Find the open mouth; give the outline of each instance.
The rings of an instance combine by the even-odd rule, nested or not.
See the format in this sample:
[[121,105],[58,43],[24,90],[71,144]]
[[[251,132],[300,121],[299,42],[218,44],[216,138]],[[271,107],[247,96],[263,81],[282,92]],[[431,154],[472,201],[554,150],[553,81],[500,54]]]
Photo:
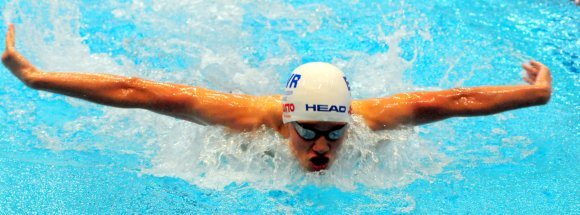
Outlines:
[[329,161],[329,158],[322,156],[318,156],[310,159],[310,161],[314,170],[314,171],[318,171],[324,169],[326,169],[327,165]]

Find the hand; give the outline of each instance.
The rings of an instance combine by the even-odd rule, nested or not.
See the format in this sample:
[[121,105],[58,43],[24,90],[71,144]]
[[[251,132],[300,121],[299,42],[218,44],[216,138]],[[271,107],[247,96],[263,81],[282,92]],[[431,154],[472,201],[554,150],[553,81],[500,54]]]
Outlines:
[[523,64],[522,66],[526,71],[528,76],[523,79],[528,83],[535,86],[538,86],[547,88],[551,90],[552,86],[552,80],[551,73],[548,67],[539,62],[531,60],[529,64]]
[[15,38],[14,25],[10,23],[6,39],[6,48],[2,56],[2,61],[6,68],[7,68],[18,78],[26,84],[29,85],[29,81],[31,76],[35,74],[41,72],[32,65],[29,61],[17,51],[15,47]]

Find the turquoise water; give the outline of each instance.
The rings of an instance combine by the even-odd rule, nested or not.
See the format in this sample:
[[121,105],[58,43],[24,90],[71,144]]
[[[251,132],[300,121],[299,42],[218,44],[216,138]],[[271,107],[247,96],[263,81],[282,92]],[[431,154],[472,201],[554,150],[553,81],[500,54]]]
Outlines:
[[[295,66],[312,61],[332,62],[342,68],[349,77],[355,98],[387,96],[399,92],[488,85],[523,84],[520,64],[529,59],[541,60],[553,70],[554,94],[549,104],[485,117],[458,118],[414,128],[371,134],[361,126],[354,126],[342,156],[333,169],[323,176],[307,174],[299,170],[280,137],[263,130],[254,135],[228,133],[219,128],[205,127],[142,111],[107,108],[53,94],[29,90],[2,67],[0,74],[0,172],[0,210],[4,213],[48,213],[65,214],[92,213],[235,214],[253,213],[493,213],[574,214],[580,212],[578,159],[580,154],[577,144],[580,118],[577,95],[580,48],[579,8],[569,1],[394,1],[382,2],[320,1],[316,4],[305,1],[118,1],[95,3],[88,1],[0,1],[4,21],[16,23],[18,48],[41,68],[48,70],[102,72],[206,87],[223,91],[261,95],[280,93],[283,81]],[[275,158],[264,157],[264,151],[275,151]]]

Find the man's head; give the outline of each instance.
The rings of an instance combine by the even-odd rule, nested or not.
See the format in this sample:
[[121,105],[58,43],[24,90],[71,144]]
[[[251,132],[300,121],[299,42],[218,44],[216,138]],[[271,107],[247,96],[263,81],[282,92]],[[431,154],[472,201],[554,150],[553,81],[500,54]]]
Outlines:
[[337,67],[327,63],[314,62],[301,65],[293,71],[285,87],[285,94],[282,100],[283,110],[283,121],[289,134],[290,147],[302,166],[309,171],[316,171],[328,168],[336,158],[336,154],[344,140],[350,117],[351,100],[350,89],[346,77]]

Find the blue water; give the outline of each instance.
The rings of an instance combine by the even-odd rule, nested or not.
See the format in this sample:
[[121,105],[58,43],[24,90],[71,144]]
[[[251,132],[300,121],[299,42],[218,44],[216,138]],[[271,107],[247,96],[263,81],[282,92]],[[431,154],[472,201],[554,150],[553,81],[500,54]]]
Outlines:
[[[234,170],[218,180],[209,176],[222,174],[225,170],[210,166],[192,166],[191,160],[231,153],[214,145],[228,145],[245,138],[232,134],[220,139],[223,131],[196,125],[141,111],[112,109],[26,88],[3,67],[0,72],[0,209],[4,213],[52,213],[59,214],[114,213],[212,214],[279,213],[311,214],[316,213],[459,213],[580,214],[579,123],[579,105],[580,8],[569,1],[398,1],[378,2],[322,1],[313,4],[308,1],[206,2],[171,1],[159,2],[118,0],[95,4],[91,1],[0,1],[4,21],[17,23],[18,48],[34,63],[46,70],[101,72],[207,87],[218,90],[261,95],[279,93],[286,76],[295,66],[312,61],[334,62],[351,78],[354,98],[387,96],[399,92],[490,85],[523,84],[520,64],[529,59],[541,61],[551,68],[554,78],[554,93],[549,105],[512,111],[492,116],[452,119],[416,128],[406,133],[392,135],[399,139],[389,146],[400,150],[396,156],[390,149],[375,151],[381,162],[400,166],[371,168],[389,173],[371,172],[361,175],[354,170],[338,172],[325,183],[318,183],[316,179],[282,181],[266,171],[245,174],[233,163],[219,163]],[[268,136],[255,141],[282,145],[283,140]],[[280,175],[301,175],[282,168]],[[258,162],[249,155],[239,163]],[[3,25],[0,30],[3,35],[7,27]]]

